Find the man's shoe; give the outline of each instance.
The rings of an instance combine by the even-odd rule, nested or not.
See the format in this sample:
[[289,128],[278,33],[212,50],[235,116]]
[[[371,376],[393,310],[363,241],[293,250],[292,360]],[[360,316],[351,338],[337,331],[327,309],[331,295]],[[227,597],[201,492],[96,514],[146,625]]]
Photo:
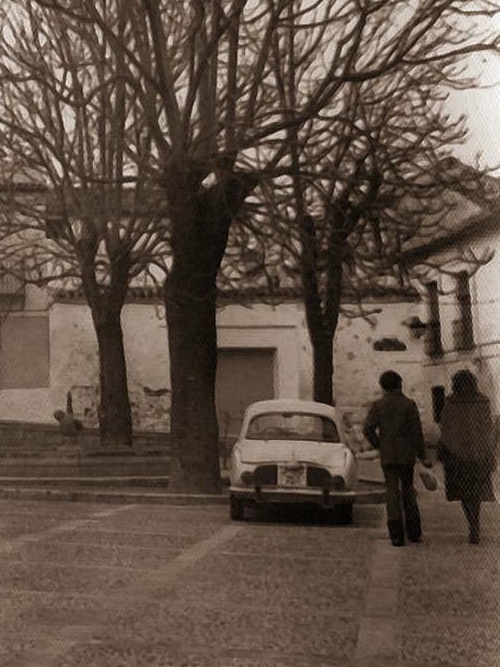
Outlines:
[[405,530],[407,538],[410,542],[417,543],[421,541],[422,533],[422,528],[420,518],[415,519],[406,521],[405,526]]
[[392,543],[400,542],[401,543],[395,546],[402,546],[405,541],[405,533],[404,526],[402,521],[395,520],[389,520],[388,523],[388,529],[389,537]]
[[396,539],[398,538],[391,540],[393,546],[400,547],[401,547],[405,545],[405,541],[402,539]]

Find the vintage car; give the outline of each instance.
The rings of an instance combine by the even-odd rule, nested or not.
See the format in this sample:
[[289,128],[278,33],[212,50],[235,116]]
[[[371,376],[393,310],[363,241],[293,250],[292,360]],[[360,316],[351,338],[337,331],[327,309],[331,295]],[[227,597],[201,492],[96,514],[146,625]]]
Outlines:
[[316,402],[293,399],[274,399],[251,404],[245,412],[240,435],[231,452],[228,464],[230,487],[230,515],[233,520],[242,520],[246,506],[260,506],[271,503],[296,504],[300,505],[313,504],[328,509],[334,509],[340,522],[351,524],[357,484],[356,459],[353,453],[343,442],[340,416],[334,407]]

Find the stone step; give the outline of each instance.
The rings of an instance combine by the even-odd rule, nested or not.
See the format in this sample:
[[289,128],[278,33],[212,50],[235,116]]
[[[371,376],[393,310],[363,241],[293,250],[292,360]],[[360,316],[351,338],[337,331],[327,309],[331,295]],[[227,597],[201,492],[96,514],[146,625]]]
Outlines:
[[[65,435],[56,423],[46,423],[48,424],[0,420],[0,459],[9,456],[26,457],[27,453],[33,456],[49,456],[55,451],[74,448],[79,449],[82,453],[97,452],[101,449],[99,431],[94,428],[86,428],[75,437]],[[170,452],[169,434],[165,432],[135,431],[133,435],[133,449],[136,453],[147,454],[161,454]]]
[[0,476],[0,487],[46,488],[65,489],[69,488],[80,489],[82,488],[91,489],[97,488],[102,489],[135,488],[146,489],[166,489],[169,481],[169,476],[165,475],[163,476],[94,476],[90,477],[80,476],[76,477],[72,476],[66,477],[62,476],[40,477],[25,476],[21,477],[12,477]]
[[114,489],[84,488],[66,487],[68,488],[52,487],[21,486],[6,486],[0,485],[0,500],[32,500],[72,502],[107,503],[119,504],[123,503],[130,504],[145,504],[150,503],[168,505],[225,505],[229,502],[227,492],[216,494],[191,494],[169,493],[165,490],[124,487]]
[[137,456],[125,457],[104,457],[83,458],[76,455],[72,457],[64,456],[59,457],[29,458],[22,459],[12,458],[0,459],[0,477],[96,477],[164,476],[170,474],[171,464],[171,457],[141,457]]

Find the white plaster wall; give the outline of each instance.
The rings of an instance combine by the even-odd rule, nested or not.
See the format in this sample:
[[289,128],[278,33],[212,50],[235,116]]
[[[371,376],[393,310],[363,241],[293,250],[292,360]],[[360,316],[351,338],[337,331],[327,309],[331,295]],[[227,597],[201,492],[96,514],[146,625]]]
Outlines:
[[[51,385],[54,396],[73,385],[97,384],[98,380],[98,349],[97,342],[89,307],[82,303],[66,304],[57,303],[53,306],[50,316],[51,358]],[[168,348],[165,322],[161,312],[151,305],[127,304],[122,311],[122,323],[127,367],[130,385],[146,385],[154,389],[169,386],[168,369]]]
[[164,307],[160,305],[126,304],[122,313],[122,321],[129,392],[133,422],[137,428],[159,431],[170,431],[171,387],[169,369],[168,339],[166,327]]
[[122,313],[122,321],[129,388],[141,388],[146,386],[153,390],[170,389],[168,340],[164,309],[161,305],[137,304],[126,304]]
[[[344,413],[351,413],[351,418],[360,428],[370,403],[382,394],[377,380],[382,372],[393,369],[403,377],[403,392],[417,401],[426,433],[432,430],[432,418],[429,396],[429,389],[424,380],[423,369],[423,341],[413,338],[408,328],[403,323],[407,318],[417,315],[424,319],[422,303],[390,303],[366,304],[367,311],[379,309],[382,311],[370,316],[368,321],[362,318],[342,319],[338,327],[334,350],[334,382],[336,403]],[[376,351],[373,346],[374,342],[382,338],[396,338],[405,344],[407,349],[403,351]]]
[[[52,421],[53,405],[51,395],[50,387],[23,389],[0,389],[0,420],[23,421],[37,423],[46,423]],[[33,286],[27,286],[25,296],[25,311],[13,313],[12,318],[20,315],[24,317],[40,317],[47,308],[48,302],[45,292]]]
[[[420,303],[387,303],[367,305],[367,311],[378,309],[382,311],[369,316],[369,320],[359,317],[352,319],[342,319],[338,327],[335,345],[335,382],[337,402],[348,405],[365,406],[379,394],[378,377],[384,370],[393,369],[402,375],[406,372],[405,392],[416,397],[421,391],[422,341],[413,339],[408,328],[402,323],[410,317],[416,315],[422,316],[422,307]],[[396,338],[407,346],[406,351],[392,351],[386,352],[374,350],[373,343],[382,338]]]
[[288,303],[274,307],[263,304],[258,304],[251,308],[237,305],[230,305],[220,310],[217,317],[218,343],[219,348],[275,348],[276,357],[274,385],[277,397],[296,397],[311,399],[311,353],[308,338],[304,335],[302,309],[300,305],[295,303]]
[[[0,390],[0,420],[23,421],[37,423],[46,423],[52,421],[52,414],[54,410],[50,387],[45,388],[27,389],[16,389]],[[25,300],[22,316],[37,316],[48,310],[51,302],[46,290],[28,284],[25,288]]]
[[500,234],[496,240],[490,239],[480,244],[475,244],[474,251],[478,254],[488,249],[494,250],[495,254],[492,260],[475,274],[472,279],[471,286],[476,343],[480,346],[494,345],[500,343]]
[[48,309],[50,305],[50,297],[46,290],[33,285],[27,285],[25,288],[25,300],[24,311],[44,311]]
[[98,348],[89,307],[83,304],[65,304],[55,303],[50,312],[50,380],[51,398],[54,409],[64,408],[66,403],[66,393],[74,386],[97,386],[99,381],[99,369]]
[[41,388],[43,389],[12,389],[0,391],[0,420],[21,421],[36,423],[49,423],[53,421],[52,414],[54,410],[50,389]]
[[[369,322],[361,318],[341,319],[335,343],[334,358],[334,388],[337,405],[343,410],[353,412],[358,420],[362,419],[370,402],[378,395],[378,375],[391,367],[403,374],[406,392],[421,403],[428,392],[422,378],[423,343],[413,339],[403,321],[410,316],[421,313],[422,305],[417,303],[370,304],[369,308],[382,310],[371,317]],[[218,343],[221,348],[244,348],[259,347],[276,349],[275,384],[277,397],[312,398],[312,354],[302,303],[285,303],[274,307],[262,304],[251,307],[232,305],[223,308],[217,313]],[[50,312],[51,371],[49,390],[30,401],[32,411],[14,409],[14,394],[9,391],[12,401],[4,403],[8,415],[0,417],[18,419],[31,418],[35,421],[51,421],[53,410],[65,407],[66,392],[73,387],[98,387],[98,359],[97,344],[89,308],[83,303],[55,303]],[[145,388],[155,391],[170,391],[168,342],[163,310],[149,304],[127,304],[123,309],[122,319],[130,394],[138,411],[145,400]],[[407,350],[400,352],[378,352],[373,349],[373,343],[381,337],[396,337],[407,345]],[[18,397],[27,396],[27,392],[19,392]]]

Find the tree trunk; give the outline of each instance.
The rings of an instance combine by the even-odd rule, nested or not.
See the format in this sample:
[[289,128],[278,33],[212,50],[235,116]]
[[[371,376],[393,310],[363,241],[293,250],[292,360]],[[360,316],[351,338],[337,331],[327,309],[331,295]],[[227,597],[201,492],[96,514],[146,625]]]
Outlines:
[[106,315],[95,321],[95,325],[99,348],[100,370],[100,393],[99,416],[101,445],[108,447],[118,445],[132,445],[132,423],[130,403],[128,393],[126,365],[120,316],[119,312]]
[[215,282],[196,294],[177,280],[177,275],[172,272],[167,282],[165,298],[170,358],[170,368],[172,392],[171,433],[179,468],[173,471],[169,485],[169,490],[215,493],[220,491],[220,478],[218,428],[215,405],[215,381],[217,357]]
[[313,400],[330,405],[334,405],[333,386],[333,335],[326,333],[322,336],[320,331],[319,335],[315,334],[311,336],[312,349],[313,353]]
[[170,218],[172,222],[172,240],[173,264],[165,285],[165,300],[170,358],[170,369],[172,393],[171,420],[171,436],[178,466],[173,471],[169,485],[170,490],[210,493],[220,492],[220,474],[218,428],[215,401],[215,383],[217,360],[216,303],[216,278],[226,247],[230,224],[245,198],[255,186],[256,179],[228,173],[210,188],[193,188],[192,180],[178,168],[174,178],[169,179],[168,193]]
[[218,446],[218,428],[215,404],[215,379],[217,358],[216,309],[216,277],[227,239],[227,233],[216,233],[223,215],[217,216],[215,197],[206,191],[201,195],[190,187],[189,179],[182,180],[178,171],[176,191],[169,191],[170,211],[173,226],[172,243],[174,261],[165,285],[165,300],[172,394],[171,413],[171,438],[175,456],[175,464],[169,482],[169,490],[188,492],[213,493],[220,491],[220,474]]
[[301,263],[302,280],[304,292],[304,303],[308,330],[313,352],[313,399],[333,406],[334,402],[333,387],[333,342],[338,322],[342,289],[342,259],[344,239],[335,232],[329,242],[328,255],[327,286],[322,298],[320,291],[317,266],[318,254],[316,244],[316,225],[313,217],[303,213],[299,218],[302,244]]

